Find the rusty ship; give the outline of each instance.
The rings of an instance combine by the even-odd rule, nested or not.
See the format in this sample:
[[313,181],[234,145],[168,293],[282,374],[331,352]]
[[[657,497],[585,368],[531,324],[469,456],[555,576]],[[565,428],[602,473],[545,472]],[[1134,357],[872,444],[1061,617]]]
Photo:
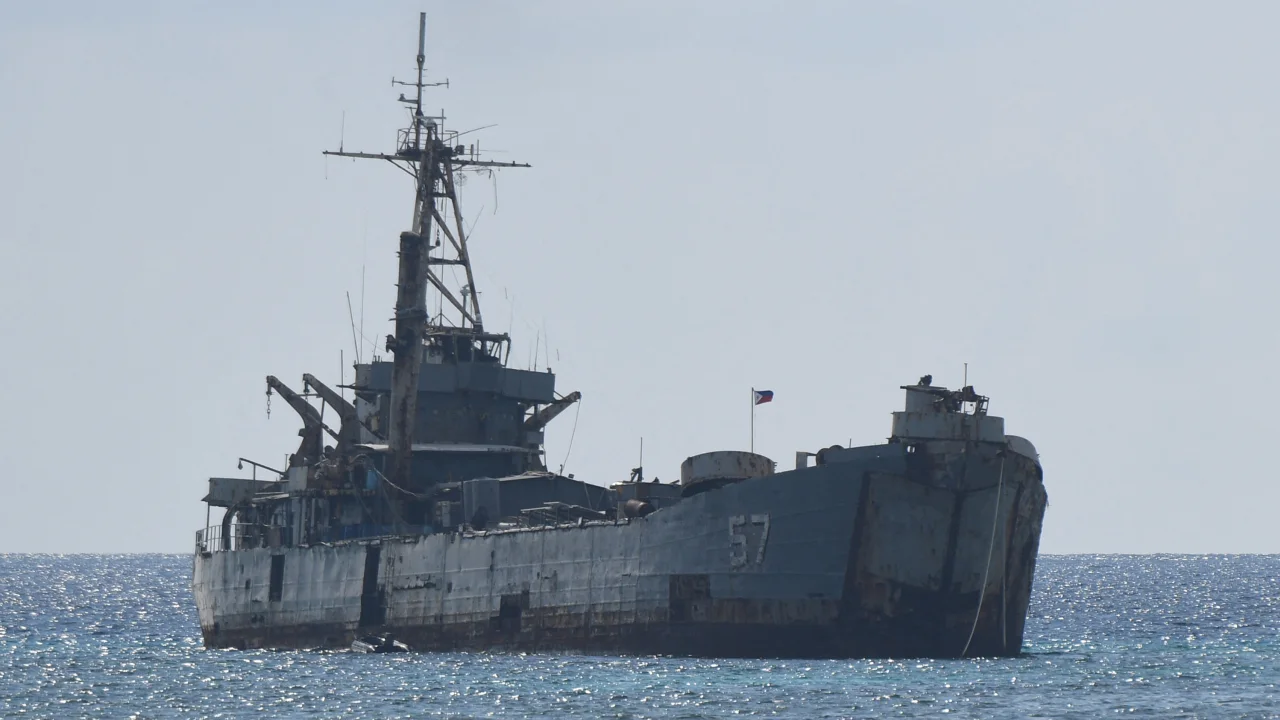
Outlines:
[[[511,338],[484,327],[457,192],[461,173],[527,165],[489,161],[422,108],[425,79],[425,15],[420,16],[416,80],[402,81],[409,120],[391,153],[336,151],[329,154],[391,162],[414,179],[412,226],[400,235],[394,333],[386,338],[386,359],[356,360],[353,383],[333,387],[307,373],[298,393],[276,377],[267,377],[268,393],[282,397],[301,419],[300,442],[282,470],[251,461],[252,476],[208,479],[206,527],[196,532],[192,587],[207,648],[345,648],[371,637],[415,650],[507,650],[745,657],[941,657],[1017,655],[1021,650],[1046,499],[1039,456],[1030,441],[1010,434],[974,388],[946,389],[926,376],[903,388],[906,404],[893,414],[888,442],[798,451],[792,469],[751,451],[725,450],[693,454],[681,465],[678,483],[645,482],[642,469],[607,487],[547,470],[543,450],[544,428],[581,396],[557,393],[553,373],[509,367]],[[446,282],[446,266],[465,277],[465,284]]]

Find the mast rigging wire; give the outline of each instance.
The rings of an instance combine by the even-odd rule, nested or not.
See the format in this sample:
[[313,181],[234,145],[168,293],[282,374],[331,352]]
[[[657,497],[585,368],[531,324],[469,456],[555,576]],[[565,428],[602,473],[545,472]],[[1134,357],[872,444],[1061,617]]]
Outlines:
[[565,467],[569,458],[572,449],[574,437],[576,436],[576,429],[582,401],[581,396],[575,404],[575,418],[568,446],[565,457],[560,466],[558,474],[563,475]]

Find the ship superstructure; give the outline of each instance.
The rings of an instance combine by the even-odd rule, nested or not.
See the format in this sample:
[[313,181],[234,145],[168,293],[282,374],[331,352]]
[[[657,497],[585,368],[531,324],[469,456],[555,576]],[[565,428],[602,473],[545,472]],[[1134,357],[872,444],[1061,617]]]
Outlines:
[[821,656],[1015,654],[1019,651],[1046,499],[1039,459],[1029,441],[1005,434],[1003,420],[987,413],[988,400],[967,386],[958,391],[934,386],[928,375],[909,387],[887,443],[797,453],[794,469],[779,472],[773,460],[749,451],[713,451],[689,456],[675,485],[643,481],[642,470],[607,488],[548,471],[543,458],[543,429],[581,394],[557,394],[552,373],[509,368],[510,337],[485,330],[457,194],[459,172],[528,165],[488,161],[422,108],[425,82],[425,15],[420,17],[416,80],[400,82],[410,118],[391,153],[335,151],[328,154],[388,161],[414,180],[411,228],[400,234],[394,334],[385,339],[389,361],[356,362],[354,383],[336,390],[311,374],[302,376],[302,394],[270,375],[266,384],[299,414],[301,442],[282,471],[255,462],[251,478],[210,478],[206,504],[224,509],[223,519],[197,533],[193,586],[206,645],[213,647],[341,647],[362,636],[394,637],[414,649],[505,648],[759,656]]

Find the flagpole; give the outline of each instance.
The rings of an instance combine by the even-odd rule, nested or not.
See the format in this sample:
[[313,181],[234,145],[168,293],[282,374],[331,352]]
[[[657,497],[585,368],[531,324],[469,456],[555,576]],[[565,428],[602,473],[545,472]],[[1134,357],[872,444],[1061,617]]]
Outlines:
[[754,387],[752,387],[750,396],[751,408],[751,430],[750,451],[754,454],[754,420],[755,394]]

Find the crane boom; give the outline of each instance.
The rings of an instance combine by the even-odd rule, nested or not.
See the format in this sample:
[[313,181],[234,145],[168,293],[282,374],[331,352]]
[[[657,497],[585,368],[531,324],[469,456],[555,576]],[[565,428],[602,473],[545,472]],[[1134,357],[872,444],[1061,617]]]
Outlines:
[[267,376],[268,394],[274,391],[282,396],[302,419],[305,426],[298,432],[302,439],[297,452],[290,459],[290,466],[306,465],[323,455],[323,432],[327,432],[337,440],[339,436],[324,424],[319,412],[304,399],[274,376]]
[[344,450],[359,442],[359,427],[363,426],[376,436],[382,437],[366,425],[360,422],[355,406],[315,377],[308,373],[303,375],[304,388],[313,390],[329,405],[338,413],[341,423],[337,438],[340,449]]
[[304,424],[309,425],[313,424],[318,426],[323,425],[319,412],[302,397],[274,376],[267,376],[266,380],[269,390],[273,390],[282,396],[286,401],[299,415],[303,420]]
[[524,425],[525,430],[534,431],[540,430],[571,405],[581,399],[581,392],[575,391],[548,405],[527,419]]
[[353,405],[320,381],[313,375],[307,373],[303,375],[304,389],[314,390],[321,398],[338,412],[341,419],[346,422],[348,418],[355,418],[356,410]]

